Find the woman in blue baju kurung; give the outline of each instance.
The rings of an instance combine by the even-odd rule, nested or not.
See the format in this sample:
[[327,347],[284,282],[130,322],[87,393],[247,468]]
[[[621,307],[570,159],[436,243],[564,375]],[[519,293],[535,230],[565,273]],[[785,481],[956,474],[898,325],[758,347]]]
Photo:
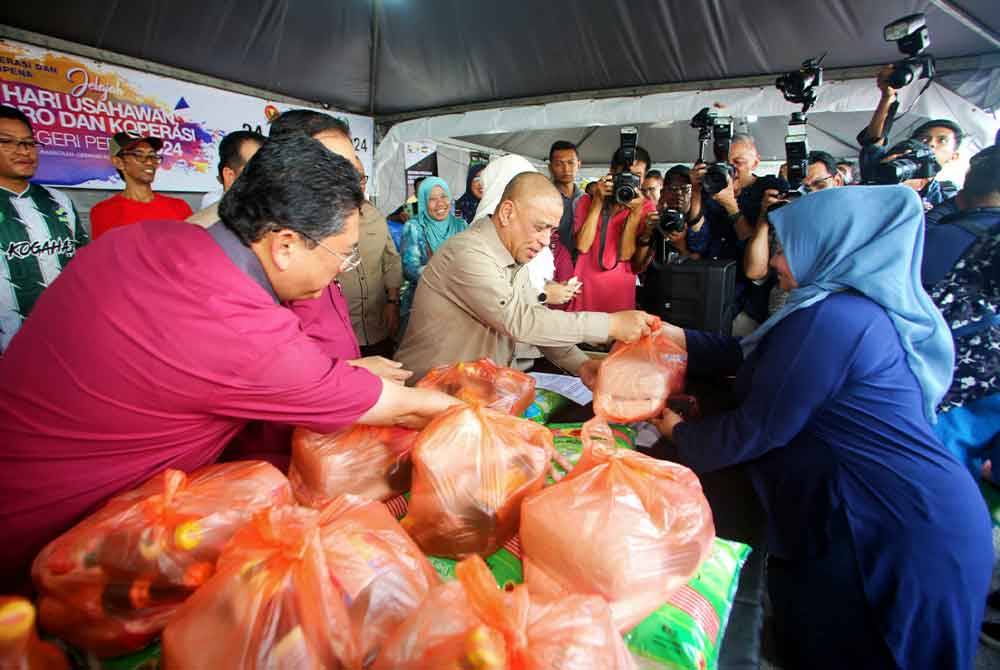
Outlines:
[[935,670],[972,667],[993,561],[990,522],[982,499],[969,472],[942,447],[929,422],[951,378],[953,351],[948,328],[920,284],[923,212],[917,194],[903,186],[828,188],[769,214],[780,246],[771,262],[784,289],[792,291],[787,304],[752,335],[741,340],[669,327],[676,340],[687,343],[690,373],[735,373],[739,408],[701,421],[686,421],[668,410],[657,424],[673,444],[668,456],[701,473],[745,462],[768,516],[768,577],[781,659],[788,668],[891,668]]

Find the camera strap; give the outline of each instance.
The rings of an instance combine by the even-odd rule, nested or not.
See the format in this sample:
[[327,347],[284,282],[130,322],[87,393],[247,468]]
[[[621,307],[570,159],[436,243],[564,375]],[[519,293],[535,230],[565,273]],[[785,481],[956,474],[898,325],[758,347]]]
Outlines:
[[599,235],[600,237],[598,263],[600,268],[604,271],[609,271],[613,270],[617,267],[619,260],[616,253],[615,263],[609,268],[604,266],[604,254],[606,246],[608,229],[610,226],[610,220],[611,216],[609,206],[604,206],[601,211],[601,217]]

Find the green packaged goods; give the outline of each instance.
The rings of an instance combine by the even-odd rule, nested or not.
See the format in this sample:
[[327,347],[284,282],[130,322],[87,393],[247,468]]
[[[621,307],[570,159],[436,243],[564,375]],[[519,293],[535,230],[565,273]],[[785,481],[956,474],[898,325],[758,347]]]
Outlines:
[[545,389],[536,389],[534,402],[526,409],[522,415],[523,418],[545,424],[555,412],[569,405],[571,401],[567,398],[555,392]]
[[741,570],[751,548],[741,543],[716,538],[710,555],[702,564],[694,578],[665,604],[624,636],[641,669],[696,670],[712,670],[718,667],[719,652],[738,586]]
[[[548,428],[552,431],[554,443],[557,452],[573,466],[578,462],[583,448],[581,433],[583,422],[575,423],[556,423],[548,424]],[[634,443],[636,432],[631,426],[613,423],[609,424],[618,447],[628,449],[634,449]],[[550,477],[549,484],[553,483]]]

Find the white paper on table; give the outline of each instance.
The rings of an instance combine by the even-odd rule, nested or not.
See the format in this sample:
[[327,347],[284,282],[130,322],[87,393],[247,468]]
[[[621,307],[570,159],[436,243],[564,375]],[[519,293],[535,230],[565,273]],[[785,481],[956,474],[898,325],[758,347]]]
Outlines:
[[647,448],[651,447],[661,439],[661,435],[657,428],[648,422],[643,421],[632,424],[632,426],[637,432],[635,441],[635,445],[639,447]]
[[548,390],[559,394],[580,405],[585,405],[592,402],[592,392],[582,382],[578,376],[555,374],[535,372],[528,373],[536,380],[536,388]]

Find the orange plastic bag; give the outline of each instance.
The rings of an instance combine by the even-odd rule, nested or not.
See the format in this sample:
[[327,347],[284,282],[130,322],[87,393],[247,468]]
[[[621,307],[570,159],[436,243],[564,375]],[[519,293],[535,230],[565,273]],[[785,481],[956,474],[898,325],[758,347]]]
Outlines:
[[64,670],[69,668],[69,664],[63,652],[53,644],[41,641],[38,637],[35,627],[36,612],[34,606],[25,598],[13,596],[0,596],[0,670]]
[[399,427],[378,427],[359,424],[343,431],[326,435],[319,434],[300,427],[294,431],[292,439],[292,454],[289,478],[296,499],[302,504],[319,510],[340,495],[351,494],[378,501],[386,500],[408,491],[410,487],[410,469],[409,454],[416,440],[417,431]]
[[101,657],[117,656],[144,648],[162,629],[176,608],[213,573],[218,556],[228,539],[259,510],[293,502],[288,480],[272,465],[261,462],[238,462],[206,466],[188,475],[170,468],[132,491],[115,496],[100,509],[45,547],[33,563],[33,578],[39,593],[39,618],[42,628]]
[[327,563],[334,580],[346,594],[353,633],[364,668],[369,666],[390,634],[415,611],[434,586],[440,584],[440,578],[426,557],[382,503],[344,495],[324,510],[321,522],[321,539]]
[[372,662],[384,640],[406,619],[439,581],[429,562],[381,504],[343,495],[321,511],[298,507],[282,507],[260,513],[252,523],[236,534],[219,559],[217,574],[177,612],[163,633],[163,657],[165,668],[190,670],[228,668],[246,670],[285,669],[361,670]]
[[420,434],[412,454],[413,483],[407,516],[400,522],[426,553],[437,556],[457,558],[476,553],[489,556],[517,533],[521,503],[524,497],[542,488],[554,451],[551,431],[542,425],[485,408],[465,405],[452,408],[435,418]]
[[631,344],[617,343],[607,358],[601,363],[593,396],[594,413],[610,421],[629,423],[661,415],[669,395],[683,393],[687,362],[687,353],[667,337],[665,330],[659,329]]
[[526,583],[533,594],[554,598],[569,593],[599,595],[610,603],[616,624],[623,633],[633,628],[690,580],[710,551],[715,532],[711,510],[695,474],[685,467],[616,447],[610,427],[597,417],[584,425],[582,433],[584,448],[579,462],[563,480],[524,501],[520,532]]
[[558,668],[578,670],[633,670],[633,661],[613,624],[608,606],[602,599],[592,596],[569,596],[556,601],[543,601],[530,595],[522,584],[507,592],[500,590],[481,557],[473,556],[456,565],[457,580],[435,588],[413,616],[400,627],[386,645],[375,666],[375,670],[550,670]]
[[472,404],[484,406],[515,416],[521,416],[534,400],[536,380],[529,375],[514,369],[498,366],[490,358],[483,358],[476,361],[463,362],[452,365],[441,365],[430,370],[415,386],[422,388],[430,388],[442,391]]

